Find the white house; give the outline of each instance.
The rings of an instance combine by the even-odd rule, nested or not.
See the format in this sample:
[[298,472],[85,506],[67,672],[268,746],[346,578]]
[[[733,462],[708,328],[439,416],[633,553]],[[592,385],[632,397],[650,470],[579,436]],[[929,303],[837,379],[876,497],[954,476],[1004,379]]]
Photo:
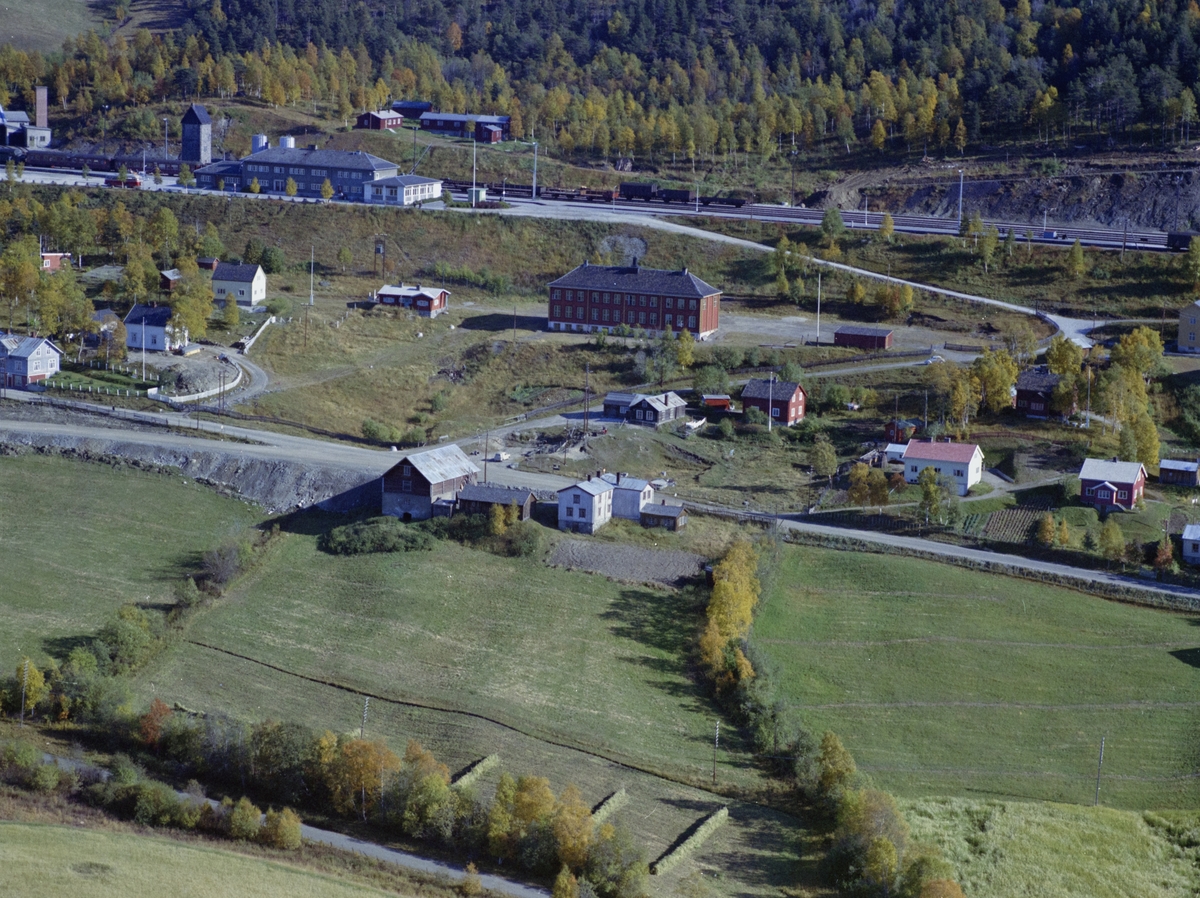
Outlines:
[[1182,552],[1184,562],[1193,565],[1200,565],[1200,524],[1189,524],[1183,529],[1182,540]]
[[930,467],[956,484],[958,495],[965,496],[973,485],[981,481],[982,475],[983,454],[978,445],[969,443],[913,441],[908,443],[902,458],[905,469],[905,479],[908,484],[917,483],[921,472]]
[[232,297],[238,305],[252,307],[265,303],[265,294],[266,276],[260,265],[252,264],[218,263],[213,273],[212,284],[214,299],[222,303]]
[[654,489],[647,481],[631,477],[624,473],[603,473],[600,478],[613,486],[612,516],[631,520],[639,521],[642,509],[654,500]]
[[612,518],[614,486],[598,477],[594,478],[589,474],[588,480],[561,489],[558,493],[558,526],[560,530],[591,534],[608,522]]
[[168,306],[136,304],[124,318],[126,330],[126,344],[129,349],[152,351],[172,351],[187,345],[189,337],[186,327],[172,325],[172,309]]
[[884,450],[885,459],[889,463],[899,463],[903,461],[904,454],[907,448],[907,444],[893,443],[888,443]]
[[27,337],[9,334],[0,334],[0,385],[7,387],[24,387],[46,380],[59,370],[62,351],[48,339],[39,337]]
[[419,203],[442,199],[442,181],[414,175],[398,175],[364,183],[364,200],[368,203],[409,206]]

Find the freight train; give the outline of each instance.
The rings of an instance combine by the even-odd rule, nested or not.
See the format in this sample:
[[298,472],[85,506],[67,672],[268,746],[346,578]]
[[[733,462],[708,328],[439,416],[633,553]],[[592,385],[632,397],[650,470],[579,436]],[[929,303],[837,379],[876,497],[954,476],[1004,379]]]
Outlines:
[[174,176],[179,173],[181,163],[179,159],[166,160],[147,158],[137,155],[90,154],[65,150],[43,149],[28,149],[17,147],[1,147],[0,159],[6,160],[10,158],[15,162],[24,163],[27,168],[81,170],[86,166],[90,171],[99,173],[118,172],[123,165],[128,171],[141,171],[144,163],[148,173],[157,167],[162,174]]

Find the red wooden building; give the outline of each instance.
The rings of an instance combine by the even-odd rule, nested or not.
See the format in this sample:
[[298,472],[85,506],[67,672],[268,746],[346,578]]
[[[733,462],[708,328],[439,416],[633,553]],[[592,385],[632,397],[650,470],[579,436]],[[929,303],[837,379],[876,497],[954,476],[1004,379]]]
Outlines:
[[1091,505],[1104,512],[1119,510],[1132,510],[1143,495],[1147,472],[1141,463],[1085,458],[1079,474],[1081,503]]
[[886,350],[892,348],[893,340],[893,333],[892,329],[855,326],[841,326],[834,333],[834,345],[872,350]]
[[382,130],[402,128],[404,117],[400,113],[390,110],[377,110],[361,113],[356,119],[356,129]]
[[681,270],[663,270],[640,267],[635,259],[633,266],[602,266],[585,263],[549,284],[548,328],[552,330],[614,333],[622,327],[658,335],[668,331],[677,334],[687,329],[695,338],[703,339],[715,332],[719,325],[721,291],[701,280],[685,268]]
[[70,266],[71,262],[71,253],[49,253],[43,252],[41,255],[41,264],[44,271],[53,273],[65,266]]
[[416,311],[419,316],[433,318],[446,311],[448,307],[449,291],[439,288],[405,285],[385,285],[377,291],[374,297],[376,302],[386,305],[392,305]]
[[773,422],[790,426],[802,420],[806,412],[806,393],[800,383],[762,379],[751,379],[744,387],[741,396],[744,414],[754,407],[770,418]]

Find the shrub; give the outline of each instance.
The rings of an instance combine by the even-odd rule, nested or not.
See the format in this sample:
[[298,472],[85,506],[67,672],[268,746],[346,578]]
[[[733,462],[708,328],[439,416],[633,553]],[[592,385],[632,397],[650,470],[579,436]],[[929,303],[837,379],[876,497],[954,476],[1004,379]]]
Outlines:
[[272,274],[282,272],[286,266],[286,260],[282,249],[273,246],[263,249],[259,264],[267,274]]
[[258,837],[262,824],[262,811],[244,796],[231,809],[228,819],[228,831],[231,838],[243,841],[253,841]]
[[258,837],[262,843],[271,847],[287,850],[297,850],[301,844],[301,819],[291,808],[285,808],[281,811],[268,810],[265,820]]
[[323,537],[321,548],[332,554],[349,555],[379,552],[420,551],[432,550],[435,541],[429,530],[419,525],[408,525],[391,516],[382,516],[335,528]]
[[542,545],[542,528],[532,521],[524,521],[508,529],[507,536],[507,554],[514,557],[532,557],[540,552]]
[[755,407],[746,409],[745,417],[748,424],[764,426],[768,423],[767,415],[759,409]]
[[21,740],[15,740],[4,744],[0,752],[0,762],[5,779],[11,782],[23,783],[28,781],[42,761],[40,750],[32,744]]
[[34,768],[28,780],[28,786],[36,792],[48,793],[57,789],[60,783],[60,771],[55,765],[43,763]]
[[735,439],[736,431],[733,422],[729,417],[724,417],[718,425],[718,432],[721,438],[727,440]]
[[173,789],[162,783],[153,781],[141,782],[133,787],[134,802],[132,815],[135,822],[143,825],[156,826],[168,826],[174,824],[180,817],[180,801]]

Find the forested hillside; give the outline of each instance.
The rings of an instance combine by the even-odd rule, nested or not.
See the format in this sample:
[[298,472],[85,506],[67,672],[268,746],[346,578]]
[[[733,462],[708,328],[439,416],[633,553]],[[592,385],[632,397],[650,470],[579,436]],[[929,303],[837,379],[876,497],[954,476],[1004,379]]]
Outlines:
[[890,153],[953,152],[973,143],[1024,140],[1070,143],[1171,145],[1186,141],[1196,113],[1200,8],[1194,0],[1095,0],[1077,5],[993,0],[620,0],[611,4],[570,0],[499,0],[489,3],[425,0],[190,0],[190,14],[178,33],[86,36],[48,58],[7,49],[0,53],[0,78],[8,92],[25,92],[38,80],[52,85],[55,101],[84,115],[98,105],[243,94],[277,104],[327,104],[338,117],[397,98],[427,98],[444,111],[512,113],[515,133],[569,152],[599,156],[673,153],[691,157],[741,151],[766,155],[821,146],[844,153],[864,146]]

